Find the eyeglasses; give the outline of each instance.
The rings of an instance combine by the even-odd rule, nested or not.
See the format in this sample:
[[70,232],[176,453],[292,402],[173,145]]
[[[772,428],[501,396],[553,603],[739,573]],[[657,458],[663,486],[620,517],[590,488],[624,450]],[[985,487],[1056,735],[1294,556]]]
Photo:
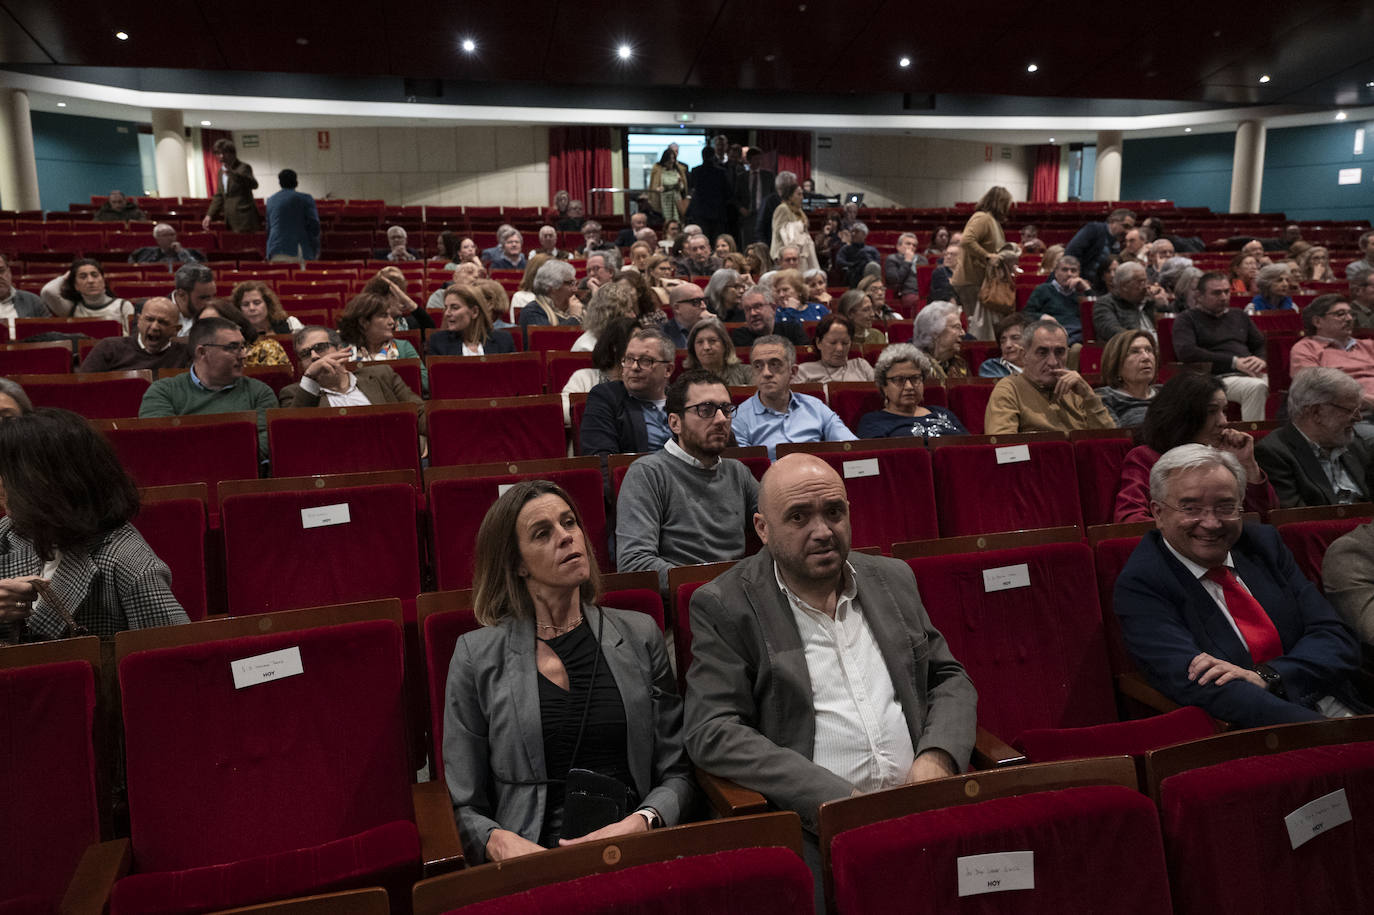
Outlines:
[[766,370],[772,373],[777,374],[787,370],[789,363],[780,359],[773,359],[769,360],[760,360],[752,362],[752,368],[756,371],[762,371]]
[[718,411],[723,413],[728,418],[732,417],[737,410],[737,405],[730,402],[702,402],[695,404],[687,405],[683,407],[684,412],[690,412],[704,420],[712,419]]
[[637,367],[643,370],[652,370],[655,365],[665,365],[670,364],[668,361],[646,356],[642,357],[631,357],[627,356],[622,358],[621,363],[622,367],[627,368]]
[[673,304],[681,304],[702,305],[706,301],[704,297],[693,297],[695,298],[681,299]]
[[228,353],[236,355],[245,352],[246,346],[242,341],[224,344],[216,343],[205,343],[201,345],[222,349]]
[[923,384],[925,377],[924,372],[911,375],[888,375],[886,379],[886,383],[902,388],[909,385],[914,387]]
[[326,340],[299,351],[299,355],[321,356],[334,348],[334,344]]
[[1232,502],[1223,502],[1214,506],[1182,505],[1175,505],[1160,501],[1162,505],[1182,515],[1185,521],[1196,522],[1208,517],[1213,518],[1218,521],[1234,521],[1240,519],[1242,515],[1242,507],[1240,503]]

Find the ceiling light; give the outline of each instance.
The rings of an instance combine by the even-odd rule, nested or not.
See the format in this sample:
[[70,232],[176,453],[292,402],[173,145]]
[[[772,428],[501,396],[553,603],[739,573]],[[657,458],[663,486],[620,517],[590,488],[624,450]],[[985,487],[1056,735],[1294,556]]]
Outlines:
[[1028,73],[1034,73],[1038,71],[1038,65],[1034,63],[1030,63],[1026,69]]
[[1190,133],[1192,132],[1192,128],[1190,127],[1185,127],[1184,132],[1186,133]]
[[1364,85],[1368,88],[1374,88],[1374,81],[1370,81]]
[[1264,74],[1259,77],[1259,81],[1262,85],[1270,82],[1271,78],[1268,74]]
[[911,58],[904,56],[899,60],[899,66],[903,68],[908,68],[911,64]]
[[1050,143],[1054,143],[1055,142],[1055,138],[1054,137],[1050,137],[1048,142]]
[[473,53],[476,49],[476,44],[474,40],[470,38],[465,38],[461,44],[462,50],[467,53]]
[[130,37],[127,32],[121,31],[116,31],[115,36],[118,40],[125,41]]
[[63,102],[58,102],[57,101],[56,106],[60,108],[64,108],[67,107],[67,103]]
[[200,123],[202,127],[207,127],[212,126],[212,122],[209,120],[201,120]]
[[1346,120],[1347,116],[1346,112],[1340,110],[1335,116],[1335,120],[1340,121]]
[[629,60],[634,52],[629,44],[621,44],[618,49],[617,54],[621,60]]
[[308,46],[309,42],[309,39],[304,37],[297,37],[294,42],[299,46]]

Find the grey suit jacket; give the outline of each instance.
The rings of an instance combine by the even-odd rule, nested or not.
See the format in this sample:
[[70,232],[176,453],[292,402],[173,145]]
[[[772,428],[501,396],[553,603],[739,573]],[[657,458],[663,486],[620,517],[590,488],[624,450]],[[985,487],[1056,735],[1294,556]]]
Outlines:
[[[544,821],[546,788],[538,783],[547,778],[538,692],[535,634],[532,621],[510,619],[460,637],[450,663],[445,696],[443,752],[445,772],[468,862],[485,862],[485,847],[492,829],[503,828],[537,842]],[[626,714],[628,764],[642,806],[654,807],[668,826],[680,823],[696,795],[690,765],[681,743],[682,706],[661,633],[646,614],[583,605],[585,624],[598,628],[603,612],[606,619],[601,644],[607,665],[619,689]]]
[[1374,521],[1360,526],[1333,541],[1326,551],[1322,566],[1322,582],[1326,597],[1363,643],[1367,655],[1374,646]]
[[[1336,504],[1335,494],[1328,478],[1322,470],[1307,441],[1300,431],[1289,423],[1266,436],[1254,445],[1255,460],[1265,472],[1273,486],[1282,508]],[[1364,490],[1366,497],[1374,496],[1369,487],[1370,452],[1357,436],[1351,443],[1342,459],[1343,465],[1356,484]]]
[[30,318],[51,317],[52,313],[48,306],[38,295],[23,290],[15,289],[12,296],[17,315],[21,318]]
[[[771,554],[766,550],[744,560],[694,594],[690,608],[693,662],[687,673],[686,740],[689,754],[696,765],[759,792],[778,808],[796,810],[806,829],[816,832],[819,804],[851,795],[854,786],[813,762],[814,725],[811,684],[803,645],[790,608],[777,585]],[[976,690],[925,613],[910,567],[901,561],[853,553],[848,557],[858,581],[857,598],[882,653],[905,716],[916,753],[935,748],[946,750],[961,769],[968,764],[976,729]]]
[[[423,399],[407,386],[402,378],[392,369],[384,364],[373,364],[358,365],[355,376],[358,388],[372,404],[411,403],[416,405],[420,434],[427,434],[426,421],[427,413],[423,409]],[[283,387],[279,394],[279,400],[282,407],[304,408],[318,406],[325,402],[316,394],[312,394],[304,390],[298,382]]]

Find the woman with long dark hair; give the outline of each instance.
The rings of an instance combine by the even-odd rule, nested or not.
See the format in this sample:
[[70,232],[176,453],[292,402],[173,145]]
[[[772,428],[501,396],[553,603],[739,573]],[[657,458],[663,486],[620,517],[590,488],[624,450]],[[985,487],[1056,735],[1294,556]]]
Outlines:
[[131,301],[116,296],[110,288],[99,261],[91,258],[80,258],[72,262],[68,270],[43,286],[40,293],[42,299],[55,316],[64,317],[111,319],[120,321],[127,331],[134,309]]

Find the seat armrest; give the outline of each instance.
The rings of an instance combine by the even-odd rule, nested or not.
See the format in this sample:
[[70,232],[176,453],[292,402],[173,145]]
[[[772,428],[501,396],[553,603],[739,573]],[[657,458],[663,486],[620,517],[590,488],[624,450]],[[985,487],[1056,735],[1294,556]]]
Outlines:
[[742,787],[732,781],[697,768],[695,772],[697,780],[707,798],[715,817],[729,817],[768,812],[767,800],[759,793]]
[[1128,672],[1117,675],[1117,689],[1121,695],[1142,704],[1157,713],[1161,714],[1171,712],[1181,707],[1153,687],[1137,672]]
[[429,877],[459,869],[464,863],[461,843],[450,797],[445,782],[441,780],[412,784],[412,797],[425,877]]
[[101,915],[106,909],[115,883],[130,872],[132,864],[131,844],[129,839],[119,839],[90,845],[84,852],[62,901],[61,908],[62,915]]
[[975,742],[971,763],[973,769],[991,769],[1027,763],[1026,757],[982,726],[977,726]]

